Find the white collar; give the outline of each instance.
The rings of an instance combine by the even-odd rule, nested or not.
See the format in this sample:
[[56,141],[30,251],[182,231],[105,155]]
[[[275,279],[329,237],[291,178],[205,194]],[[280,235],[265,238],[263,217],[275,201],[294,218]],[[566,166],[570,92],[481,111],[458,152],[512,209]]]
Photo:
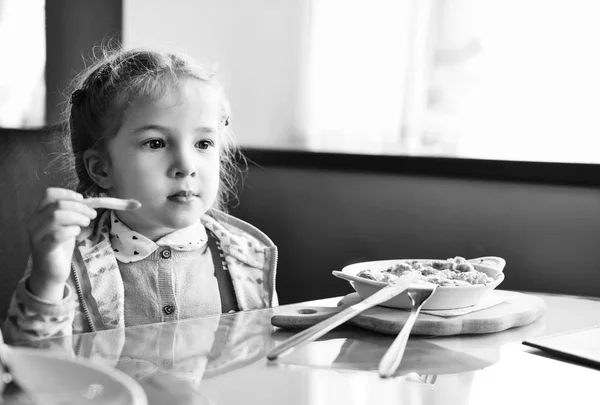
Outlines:
[[144,259],[154,252],[160,246],[167,246],[175,250],[184,251],[189,251],[196,250],[204,246],[208,239],[206,230],[199,219],[191,225],[185,228],[179,229],[171,233],[164,236],[155,242],[137,232],[132,230],[119,220],[113,210],[110,221],[111,225],[110,236],[111,244],[116,257],[120,262],[127,263],[135,262]]

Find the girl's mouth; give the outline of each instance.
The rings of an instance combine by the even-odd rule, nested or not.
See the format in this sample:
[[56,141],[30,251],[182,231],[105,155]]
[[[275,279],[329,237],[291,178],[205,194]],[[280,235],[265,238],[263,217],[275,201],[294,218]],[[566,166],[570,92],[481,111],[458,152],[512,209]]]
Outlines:
[[195,194],[191,191],[180,191],[176,193],[167,197],[168,200],[173,202],[182,203],[189,203],[197,199],[198,195]]

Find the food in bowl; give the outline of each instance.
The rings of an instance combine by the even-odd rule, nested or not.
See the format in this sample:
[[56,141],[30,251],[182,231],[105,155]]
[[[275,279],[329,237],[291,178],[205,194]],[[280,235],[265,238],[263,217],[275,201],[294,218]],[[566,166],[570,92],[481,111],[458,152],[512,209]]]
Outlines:
[[[432,259],[394,259],[356,263],[346,266],[339,272],[334,271],[333,275],[347,280],[363,300],[386,286],[393,278],[398,276],[404,271],[420,271],[418,264],[433,268],[435,272],[430,269],[426,269],[424,278],[428,277],[427,272],[431,273],[429,278],[434,279],[437,274],[439,282],[449,284],[440,284],[433,295],[423,306],[422,310],[442,310],[463,308],[475,305],[500,284],[502,283],[505,277],[503,270],[506,264],[504,258],[493,256],[487,256],[471,259],[455,258],[446,260]],[[394,308],[409,309],[413,306],[407,293],[403,292],[390,300],[380,305]],[[427,283],[430,281],[418,280],[419,283]],[[478,273],[471,273],[471,266]],[[479,283],[472,285],[468,280]],[[490,278],[485,278],[480,273]],[[457,274],[452,274],[447,270]]]
[[433,283],[442,286],[466,286],[491,283],[495,280],[485,273],[474,268],[476,267],[463,257],[458,256],[445,260],[435,260],[429,263],[416,260],[408,261],[401,263],[397,263],[380,271],[375,271],[371,269],[365,269],[355,274],[359,277],[371,280],[388,283],[395,281],[397,278],[409,272],[415,272],[419,273],[418,281]]

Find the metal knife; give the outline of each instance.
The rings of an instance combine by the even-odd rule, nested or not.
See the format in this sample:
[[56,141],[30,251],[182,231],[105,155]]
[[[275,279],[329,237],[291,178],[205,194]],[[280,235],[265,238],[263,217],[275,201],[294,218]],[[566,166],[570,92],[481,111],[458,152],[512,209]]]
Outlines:
[[351,306],[323,321],[304,330],[289,338],[277,346],[267,353],[267,359],[271,361],[290,353],[295,349],[317,339],[336,327],[347,321],[362,312],[372,307],[383,303],[405,291],[419,276],[417,272],[409,272],[367,298]]

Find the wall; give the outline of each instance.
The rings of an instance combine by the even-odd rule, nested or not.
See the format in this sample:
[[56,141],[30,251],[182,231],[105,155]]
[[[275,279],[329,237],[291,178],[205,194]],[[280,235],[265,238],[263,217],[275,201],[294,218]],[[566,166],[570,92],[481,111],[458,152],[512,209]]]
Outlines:
[[257,147],[282,147],[299,142],[293,137],[298,130],[304,96],[304,67],[310,7],[310,0],[256,0],[250,1],[228,0],[210,0],[178,1],[176,5],[159,0],[123,0],[123,44],[125,48],[144,46],[186,53],[199,62],[211,66],[217,62],[217,75],[228,93],[232,107],[232,126],[241,145],[250,144]]
[[0,264],[0,319],[4,318],[11,294],[23,273],[29,254],[29,245],[27,233],[27,225],[29,217],[37,205],[45,188],[51,185],[60,183],[61,176],[55,169],[49,166],[49,162],[57,156],[57,152],[60,148],[60,144],[46,130],[14,130],[0,129],[0,256],[2,260]]
[[63,94],[76,74],[85,67],[85,60],[89,60],[94,51],[94,47],[104,43],[109,43],[111,39],[120,40],[122,17],[122,0],[47,0],[46,5],[46,50],[47,58],[45,76],[47,86],[46,103],[46,123],[51,125],[60,121],[62,112],[61,108],[65,99]]
[[270,167],[266,161],[256,160],[257,165],[264,164],[264,168],[253,167],[248,171],[241,197],[241,203],[233,212],[264,230],[280,248],[278,288],[282,303],[344,294],[352,290],[347,283],[332,276],[331,272],[354,262],[400,258],[445,258],[459,256],[470,258],[489,255],[506,258],[505,278],[501,288],[600,296],[600,196],[599,187],[557,185],[425,176],[288,166],[281,164]]

